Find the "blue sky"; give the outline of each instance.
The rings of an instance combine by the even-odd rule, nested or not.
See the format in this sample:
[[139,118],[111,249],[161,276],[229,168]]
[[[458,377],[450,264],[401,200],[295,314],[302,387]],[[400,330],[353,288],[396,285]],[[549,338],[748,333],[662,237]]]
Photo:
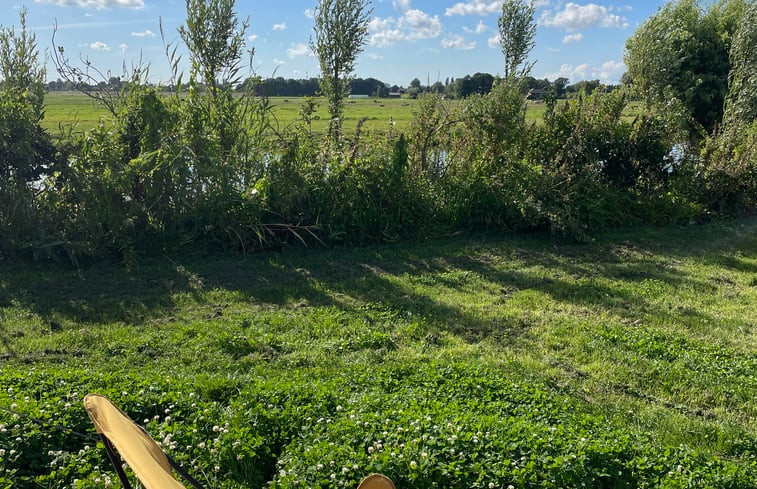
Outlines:
[[[477,72],[502,73],[503,58],[496,37],[501,1],[481,0],[373,0],[374,11],[367,45],[358,62],[356,75],[363,78],[374,77],[391,84],[407,86],[413,78],[434,82]],[[27,23],[36,33],[39,47],[51,49],[52,25],[57,22],[56,44],[64,46],[70,56],[87,58],[102,71],[120,75],[124,64],[130,66],[141,58],[149,63],[152,82],[167,80],[170,74],[159,32],[159,19],[162,19],[167,40],[179,41],[176,30],[185,18],[185,0],[3,0],[8,7],[0,11],[0,25],[18,26],[18,8],[28,7]],[[536,62],[531,75],[540,78],[565,76],[573,82],[583,79],[599,79],[606,83],[617,82],[624,71],[623,58],[624,43],[637,26],[664,4],[663,0],[609,0],[583,1],[535,0],[537,25],[536,46],[530,56]],[[307,47],[313,24],[312,12],[317,0],[236,0],[237,12],[241,18],[249,17],[248,44],[256,50],[253,66],[256,75],[298,78],[318,75],[318,65]],[[54,67],[49,63],[48,79],[56,79]]]

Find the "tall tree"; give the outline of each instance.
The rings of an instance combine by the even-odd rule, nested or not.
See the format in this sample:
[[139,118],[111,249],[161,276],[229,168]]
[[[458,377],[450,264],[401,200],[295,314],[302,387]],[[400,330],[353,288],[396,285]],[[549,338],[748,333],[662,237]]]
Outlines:
[[736,124],[752,124],[757,118],[757,4],[752,3],[745,9],[738,29],[733,39],[730,54],[731,70],[729,76],[729,93],[726,101],[724,119],[724,125],[729,126]]
[[7,28],[0,25],[0,77],[4,88],[25,91],[35,99],[33,104],[36,110],[36,116],[41,120],[43,115],[42,110],[43,102],[45,69],[40,63],[35,34],[27,29],[26,18],[27,8],[22,8],[19,13],[20,26],[17,35],[12,27]]
[[331,118],[328,129],[328,136],[337,149],[341,144],[341,133],[344,98],[348,96],[350,87],[349,82],[354,71],[357,59],[367,40],[367,27],[373,11],[368,0],[319,0],[314,17],[314,35],[310,41],[311,48],[318,57],[321,71],[320,86],[328,101],[328,106]]
[[[27,29],[26,18],[26,9],[22,8],[19,14],[21,26],[17,29],[0,25],[0,103],[0,202],[9,196],[11,180],[22,185],[37,179],[52,161],[54,152],[49,136],[40,125],[44,115],[44,81],[45,71],[40,62],[35,35]],[[4,208],[0,209],[0,229],[2,226]]]
[[730,44],[744,10],[745,0],[722,0],[703,7],[699,0],[679,0],[671,2],[642,24],[626,43],[625,62],[635,85],[646,95],[651,102],[676,98],[686,107],[694,121],[707,131],[712,131],[721,120],[725,98],[728,92],[729,58]]
[[243,21],[240,28],[238,19],[234,10],[235,0],[186,0],[187,24],[179,27],[178,32],[190,52],[192,74],[200,76],[202,81],[214,94],[218,87],[242,81],[236,79],[245,46],[245,33],[249,25],[248,20]]
[[536,30],[534,19],[535,8],[533,2],[527,3],[523,0],[505,0],[502,6],[502,11],[498,20],[499,36],[502,51],[505,57],[504,74],[505,79],[513,77],[526,76],[530,71],[534,63],[526,63],[528,55],[535,45],[534,38]]

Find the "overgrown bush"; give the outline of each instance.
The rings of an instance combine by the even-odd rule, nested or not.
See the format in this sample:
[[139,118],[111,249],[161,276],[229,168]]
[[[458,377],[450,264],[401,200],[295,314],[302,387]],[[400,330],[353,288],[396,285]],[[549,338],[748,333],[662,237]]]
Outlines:
[[[685,175],[676,168],[670,155],[676,141],[680,125],[673,111],[666,115],[650,112],[638,116],[632,121],[626,119],[623,114],[628,105],[628,95],[622,91],[605,94],[595,91],[591,96],[579,98],[557,106],[554,100],[549,100],[542,124],[531,127],[529,158],[533,165],[541,169],[542,179],[539,199],[551,231],[577,239],[584,239],[594,230],[642,220],[642,216],[648,216],[645,206],[653,201],[658,211],[666,208],[659,203],[659,197],[670,191],[675,181]],[[683,209],[677,211],[672,204],[668,216],[656,216],[656,222],[679,218],[689,212]]]
[[757,205],[757,120],[750,125],[742,124],[728,127],[722,132],[707,140],[701,153],[702,173],[702,192],[698,197],[706,208],[724,214],[733,215],[746,210],[753,210]]
[[55,170],[57,153],[49,135],[39,125],[44,115],[43,106],[44,93],[43,84],[45,71],[40,63],[34,34],[26,29],[26,9],[21,9],[20,14],[20,27],[17,34],[13,28],[0,27],[0,135],[0,254],[13,254],[44,241],[45,232],[36,225],[35,198],[40,189],[40,177]]
[[[689,219],[708,211],[735,213],[755,206],[755,127],[750,116],[753,110],[753,8],[747,9],[732,44],[733,77],[723,127],[706,139],[702,151],[678,144],[698,139],[686,133],[688,112],[674,98],[665,106],[646,107],[632,120],[626,116],[630,98],[625,90],[583,96],[559,105],[551,98],[542,122],[527,125],[525,96],[516,76],[499,80],[489,92],[455,103],[436,95],[421,96],[406,134],[364,135],[359,125],[355,135],[341,135],[335,147],[311,131],[315,101],[305,100],[300,122],[282,130],[269,118],[270,104],[247,93],[235,97],[232,90],[239,83],[244,32],[249,23],[237,21],[232,0],[204,3],[198,3],[179,33],[189,48],[191,65],[188,93],[182,93],[175,48],[167,47],[177,91],[166,96],[145,84],[146,71],[135,71],[119,93],[102,94],[113,117],[83,135],[68,134],[55,143],[39,124],[43,114],[41,76],[33,37],[2,30],[4,80],[0,105],[0,231],[1,253],[64,257],[76,263],[81,259],[114,256],[129,260],[165,252],[249,251],[292,244],[358,244],[430,236],[464,230],[546,230],[571,239],[585,240],[598,229],[638,222],[660,223]],[[63,75],[81,74],[65,58],[57,57]]]

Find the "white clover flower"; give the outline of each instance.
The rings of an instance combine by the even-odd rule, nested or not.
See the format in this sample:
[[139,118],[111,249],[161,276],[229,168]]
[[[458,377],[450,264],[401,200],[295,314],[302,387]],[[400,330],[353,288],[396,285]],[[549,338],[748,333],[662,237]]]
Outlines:
[[409,465],[411,469],[417,469],[418,465],[416,461],[412,460],[411,460]]
[[324,467],[324,465],[320,463],[316,465],[316,469],[318,470],[322,470]]
[[330,475],[330,479],[333,480],[335,480],[337,476],[335,475],[337,474],[333,473]]
[[421,456],[422,458],[426,458],[428,457],[428,453],[424,451],[425,452],[421,452]]
[[370,454],[374,453],[374,448],[373,446],[369,446],[367,450],[369,454]]
[[491,489],[493,489],[497,486],[493,483],[495,482],[491,482],[488,484],[488,488]]

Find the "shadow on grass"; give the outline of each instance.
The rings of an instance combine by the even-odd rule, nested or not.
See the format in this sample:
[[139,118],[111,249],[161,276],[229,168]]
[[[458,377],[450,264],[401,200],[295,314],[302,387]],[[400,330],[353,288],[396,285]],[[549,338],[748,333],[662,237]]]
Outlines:
[[[420,285],[454,289],[467,286],[456,274],[469,272],[498,289],[502,301],[516,292],[531,290],[549,295],[555,301],[595,309],[601,309],[630,320],[646,313],[662,317],[675,313],[678,319],[697,321],[709,319],[701,312],[691,311],[684,315],[649,301],[647,295],[636,292],[647,284],[691,288],[706,293],[715,292],[716,286],[681,272],[674,263],[692,256],[742,272],[755,272],[757,264],[741,257],[757,255],[757,219],[726,228],[722,224],[680,229],[645,230],[645,234],[632,232],[616,233],[592,245],[560,245],[544,236],[524,236],[504,238],[460,238],[422,243],[378,246],[345,250],[301,250],[280,254],[263,254],[245,258],[218,257],[175,261],[164,256],[130,271],[114,266],[95,267],[82,272],[8,267],[0,270],[0,306],[20,308],[39,315],[43,322],[103,323],[116,322],[136,324],[171,315],[189,298],[202,306],[213,300],[209,290],[231,291],[252,303],[288,309],[302,302],[311,307],[330,306],[344,309],[369,304],[422,316],[438,327],[475,342],[489,335],[513,336],[529,329],[529,320],[521,318],[491,318],[469,312],[463,305],[444,303],[423,293]],[[9,331],[0,330],[0,342],[10,351]]]

